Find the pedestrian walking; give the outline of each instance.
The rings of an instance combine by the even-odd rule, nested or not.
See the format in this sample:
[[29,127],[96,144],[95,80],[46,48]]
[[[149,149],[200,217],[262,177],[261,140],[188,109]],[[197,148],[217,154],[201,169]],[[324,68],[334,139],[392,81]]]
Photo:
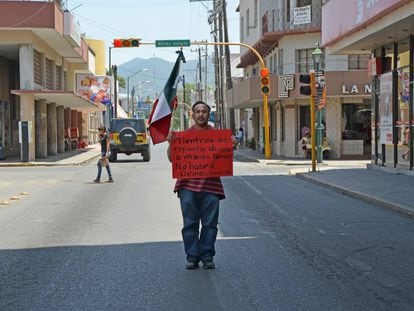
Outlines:
[[237,137],[240,147],[244,146],[243,145],[244,137],[244,131],[242,127],[240,127],[237,133]]
[[[178,195],[180,202],[183,219],[182,235],[187,262],[186,269],[197,269],[201,260],[205,269],[214,269],[215,265],[213,258],[215,255],[215,245],[218,229],[219,206],[220,200],[225,198],[224,190],[219,176],[212,178],[182,179],[177,179],[174,190]],[[204,101],[198,101],[193,104],[192,108],[194,125],[186,131],[196,131],[215,130],[208,123],[210,112],[210,108]],[[170,130],[167,139],[169,143],[174,139],[174,132]],[[171,163],[170,144],[166,153]]]
[[110,145],[109,136],[106,130],[103,126],[99,128],[99,138],[101,146],[101,156],[97,163],[98,171],[97,178],[93,181],[96,183],[100,183],[101,175],[103,166],[106,168],[108,176],[108,182],[113,182],[113,180],[110,167],[108,158],[110,150]]

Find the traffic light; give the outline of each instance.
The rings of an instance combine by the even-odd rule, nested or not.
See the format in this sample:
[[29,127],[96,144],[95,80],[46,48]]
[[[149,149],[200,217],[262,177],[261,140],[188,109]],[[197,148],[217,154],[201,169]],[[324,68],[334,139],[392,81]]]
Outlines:
[[300,89],[300,94],[308,96],[313,95],[311,81],[312,83],[311,75],[309,74],[300,74],[299,79],[300,83],[307,84],[309,85],[301,86]]
[[136,38],[130,38],[128,39],[115,39],[113,40],[113,44],[114,48],[122,48],[135,47],[139,47],[140,41],[142,39]]
[[268,68],[263,68],[260,70],[261,82],[261,90],[262,94],[267,95],[270,91],[270,80],[269,76],[270,72]]

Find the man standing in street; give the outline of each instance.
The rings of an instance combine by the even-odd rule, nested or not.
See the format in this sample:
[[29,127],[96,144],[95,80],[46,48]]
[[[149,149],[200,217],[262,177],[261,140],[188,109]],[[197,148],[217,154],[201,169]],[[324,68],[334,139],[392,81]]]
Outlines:
[[[224,190],[219,176],[210,178],[182,179],[177,179],[174,190],[179,196],[183,220],[182,236],[187,257],[186,269],[197,269],[201,260],[205,269],[214,269],[215,265],[213,258],[215,255],[215,249],[214,245],[216,240],[218,230],[217,228],[219,212],[219,204],[220,200],[225,198]],[[197,101],[192,107],[194,125],[186,131],[196,131],[215,130],[208,123],[210,112],[210,108],[204,101]],[[166,140],[170,143],[174,138],[174,132],[170,131]],[[168,157],[171,163],[171,151],[169,146],[167,152]],[[199,229],[201,221],[201,230]]]

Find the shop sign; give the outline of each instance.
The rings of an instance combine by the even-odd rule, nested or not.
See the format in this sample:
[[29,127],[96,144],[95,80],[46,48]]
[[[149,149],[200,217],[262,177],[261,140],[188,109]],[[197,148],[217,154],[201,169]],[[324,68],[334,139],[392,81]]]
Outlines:
[[311,23],[311,5],[307,5],[309,6],[299,7],[295,7],[294,10],[294,19],[293,24],[296,25],[308,24]]
[[[360,92],[360,88],[357,86],[359,85],[352,85],[349,87],[346,85],[342,85],[342,94],[359,94]],[[366,94],[371,94],[372,92],[372,85],[370,84],[365,84],[363,88],[363,92]]]
[[392,72],[390,73],[384,74],[380,76],[380,87],[379,110],[379,114],[380,144],[390,144],[393,142],[392,131],[393,124],[392,117],[393,113],[392,108]]
[[295,83],[295,76],[293,75],[281,75],[283,76],[278,76],[278,83],[279,97],[282,98],[288,98],[289,96],[289,91],[291,91],[294,89]]

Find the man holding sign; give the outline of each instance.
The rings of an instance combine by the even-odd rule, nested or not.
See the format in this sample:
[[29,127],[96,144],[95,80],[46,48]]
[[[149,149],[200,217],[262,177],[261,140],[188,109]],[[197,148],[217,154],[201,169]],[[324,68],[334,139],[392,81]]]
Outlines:
[[205,269],[215,269],[213,258],[215,254],[215,243],[218,231],[217,227],[218,221],[220,200],[225,198],[224,190],[220,178],[225,175],[232,175],[232,146],[230,130],[214,130],[208,123],[210,112],[210,107],[202,101],[197,101],[192,107],[194,125],[185,132],[176,132],[170,131],[167,138],[169,145],[167,153],[169,159],[173,166],[173,177],[178,179],[173,192],[178,192],[183,218],[183,226],[182,233],[185,251],[187,256],[186,269],[197,269],[201,260]]

